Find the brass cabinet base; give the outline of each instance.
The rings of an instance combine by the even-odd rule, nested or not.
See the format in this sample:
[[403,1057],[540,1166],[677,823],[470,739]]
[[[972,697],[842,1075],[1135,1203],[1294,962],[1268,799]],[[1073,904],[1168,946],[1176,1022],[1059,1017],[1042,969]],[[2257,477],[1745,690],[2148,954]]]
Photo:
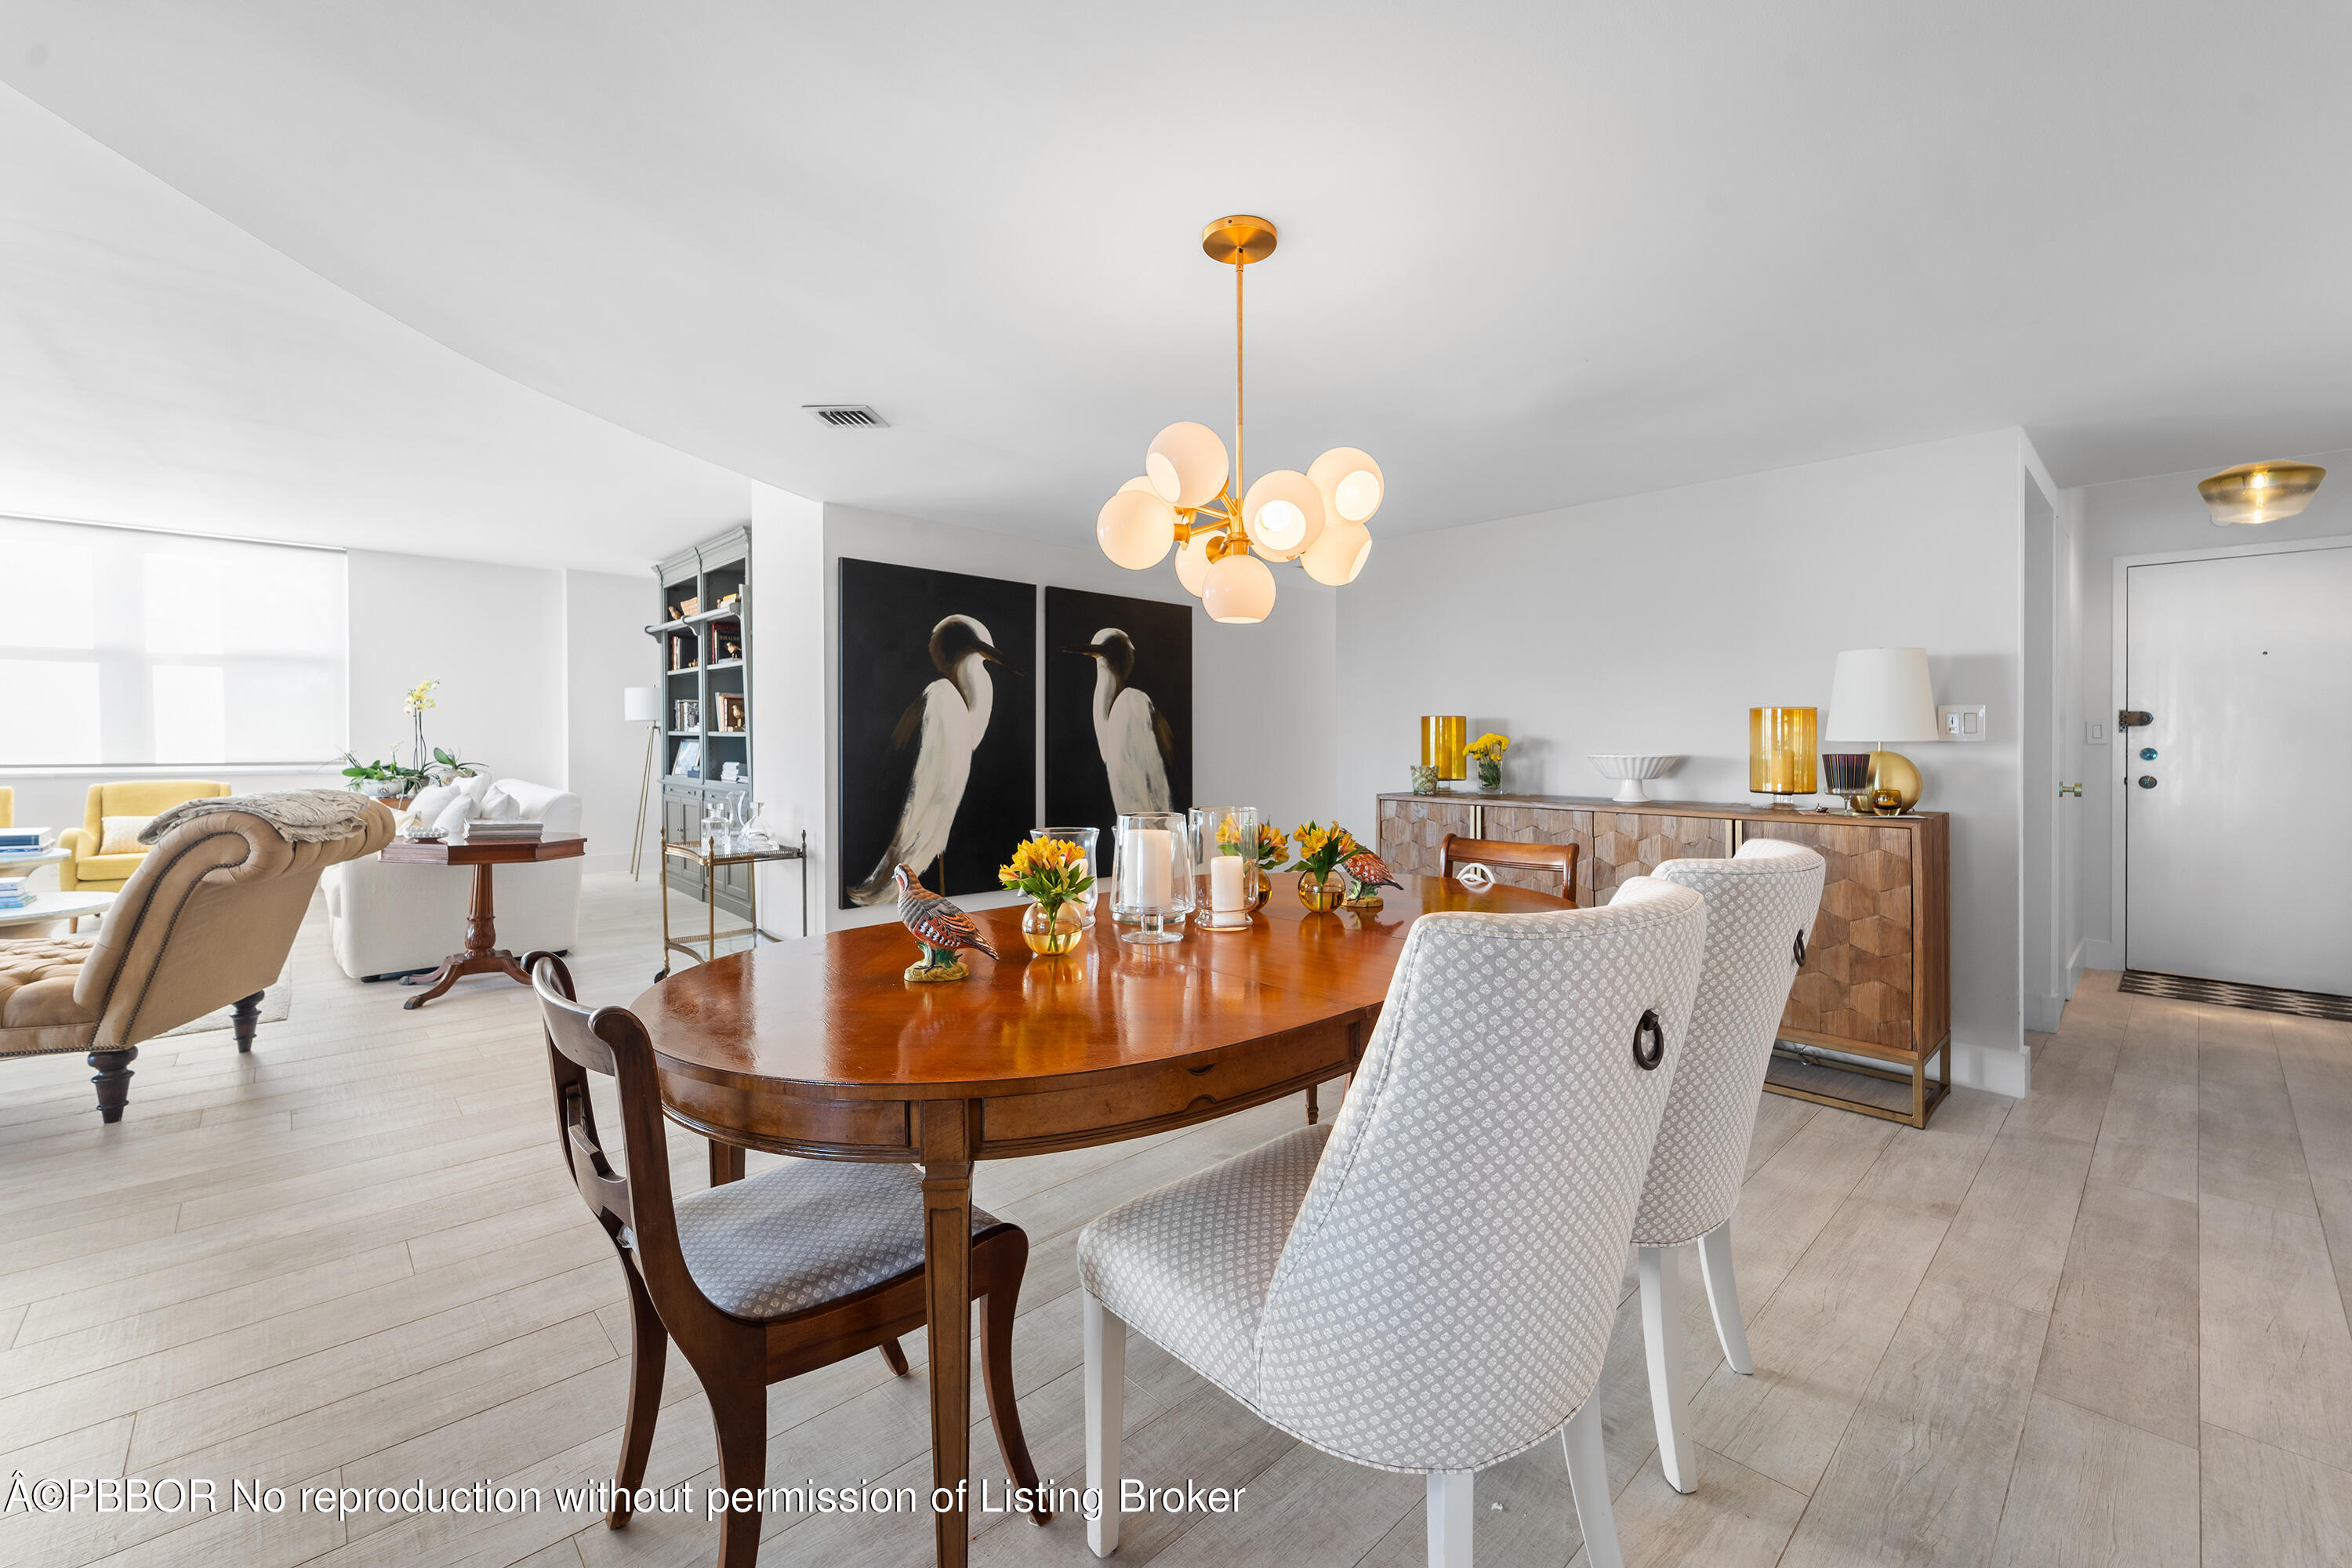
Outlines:
[[1951,1092],[1948,1037],[1931,1055],[1938,1063],[1936,1079],[1927,1078],[1927,1056],[1910,1064],[1908,1071],[1895,1071],[1843,1060],[1826,1059],[1820,1054],[1776,1042],[1773,1059],[1792,1061],[1808,1067],[1855,1074],[1908,1087],[1912,1104],[1908,1111],[1872,1101],[1857,1100],[1773,1081],[1768,1075],[1762,1088],[1768,1092],[1924,1129],[1934,1110]]

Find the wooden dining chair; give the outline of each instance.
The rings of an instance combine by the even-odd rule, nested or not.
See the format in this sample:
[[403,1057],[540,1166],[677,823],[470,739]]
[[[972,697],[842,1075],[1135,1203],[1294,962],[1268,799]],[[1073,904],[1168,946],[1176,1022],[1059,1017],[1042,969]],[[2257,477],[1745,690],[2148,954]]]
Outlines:
[[1460,866],[1474,862],[1494,867],[1555,872],[1561,878],[1561,896],[1573,905],[1575,871],[1579,852],[1578,846],[1468,838],[1448,833],[1441,846],[1441,876],[1451,879]]
[[[575,1002],[569,969],[551,952],[526,957],[545,1023],[561,1149],[580,1192],[616,1247],[627,1283],[634,1331],[630,1392],[609,1529],[628,1523],[630,1493],[643,1481],[659,1409],[668,1340],[673,1338],[701,1382],[716,1425],[721,1484],[730,1491],[764,1487],[767,1385],[880,1347],[897,1373],[908,1370],[895,1340],[927,1326],[921,1179],[911,1165],[800,1161],[674,1199],[654,1052],[642,1021],[622,1007],[586,1008]],[[1012,1371],[1012,1332],[1029,1247],[1024,1231],[973,1207],[971,1265],[972,1296],[986,1299],[981,1370],[1001,1454],[1015,1480],[1036,1495],[1037,1478],[1021,1427]],[[749,1568],[758,1559],[761,1510],[723,1513],[718,1562],[725,1568]],[[616,1079],[625,1145],[618,1172],[601,1143],[589,1089],[592,1072]]]

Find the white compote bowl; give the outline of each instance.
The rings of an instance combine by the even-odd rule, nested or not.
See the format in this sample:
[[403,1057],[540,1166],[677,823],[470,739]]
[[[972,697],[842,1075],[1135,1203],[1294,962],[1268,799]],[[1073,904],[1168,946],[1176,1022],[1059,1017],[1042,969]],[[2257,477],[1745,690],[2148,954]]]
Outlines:
[[1589,754],[1589,760],[1604,778],[1618,782],[1612,799],[1621,803],[1639,803],[1651,798],[1644,790],[1643,781],[1663,776],[1669,773],[1683,760],[1681,754]]

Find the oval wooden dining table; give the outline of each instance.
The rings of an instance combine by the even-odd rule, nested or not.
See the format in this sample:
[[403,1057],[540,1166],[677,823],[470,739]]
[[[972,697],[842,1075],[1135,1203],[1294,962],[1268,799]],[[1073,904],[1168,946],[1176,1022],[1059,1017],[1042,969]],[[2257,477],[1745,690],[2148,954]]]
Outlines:
[[[967,952],[971,977],[957,984],[908,984],[901,974],[919,949],[895,921],[740,953],[685,970],[646,990],[633,1005],[653,1040],[669,1117],[712,1141],[713,1182],[740,1177],[744,1147],[809,1158],[918,1163],[923,1171],[934,1486],[961,1500],[969,1475],[971,1177],[975,1162],[1076,1149],[1198,1123],[1307,1089],[1351,1070],[1362,1054],[1412,920],[1433,910],[1524,913],[1568,908],[1562,899],[1499,883],[1477,891],[1441,878],[1411,878],[1377,910],[1307,913],[1284,873],[1246,931],[1192,931],[1174,944],[1119,942],[1107,908],[1076,952],[1033,958],[1020,938],[1018,908],[973,911],[1003,959]],[[961,1506],[936,1516],[936,1551],[941,1568],[961,1568],[969,1539]]]

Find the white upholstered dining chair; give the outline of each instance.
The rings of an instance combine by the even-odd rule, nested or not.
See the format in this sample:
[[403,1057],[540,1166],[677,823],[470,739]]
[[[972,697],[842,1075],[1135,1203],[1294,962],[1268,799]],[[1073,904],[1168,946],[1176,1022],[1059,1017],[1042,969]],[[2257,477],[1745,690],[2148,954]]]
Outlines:
[[1816,851],[1787,842],[1754,838],[1729,859],[1676,859],[1658,866],[1655,878],[1700,893],[1707,907],[1705,955],[1687,1033],[1633,1225],[1648,1376],[1664,1478],[1676,1491],[1690,1493],[1696,1479],[1689,1426],[1684,1411],[1684,1342],[1677,1260],[1669,1249],[1696,1242],[1708,1299],[1727,1361],[1737,1374],[1753,1373],[1733,1271],[1729,1225],[1740,1192],[1764,1079],[1780,1020],[1821,902],[1826,864]]
[[1302,1129],[1111,1210],[1081,1232],[1087,1482],[1105,1501],[1088,1536],[1097,1556],[1118,1545],[1124,1333],[1130,1324],[1277,1428],[1327,1453],[1376,1468],[1426,1474],[1429,1562],[1450,1568],[1471,1562],[1474,1474],[1560,1432],[1579,1516],[1594,1568],[1619,1563],[1595,1392],[1613,1321],[1624,1249],[1676,1065],[1704,947],[1706,907],[1696,893],[1637,877],[1604,909],[1515,916],[1445,912],[1421,917],[1408,935],[1376,1029],[1336,1121]]

